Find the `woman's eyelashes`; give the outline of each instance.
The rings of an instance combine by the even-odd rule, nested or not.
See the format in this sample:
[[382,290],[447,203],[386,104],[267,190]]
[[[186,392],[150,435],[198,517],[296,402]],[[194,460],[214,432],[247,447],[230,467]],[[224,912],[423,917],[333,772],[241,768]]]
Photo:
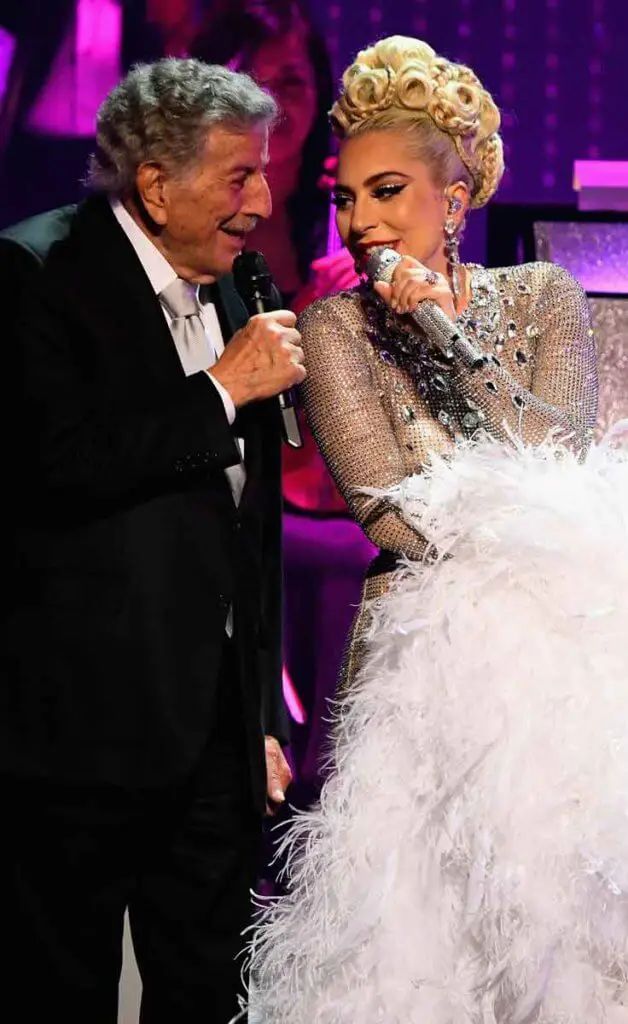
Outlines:
[[[371,196],[380,201],[386,201],[401,193],[406,187],[405,183],[391,183],[378,186],[371,191]],[[346,209],[354,199],[353,195],[339,191],[335,191],[332,195],[332,203],[340,210]]]
[[346,209],[351,201],[351,196],[340,192],[334,191],[331,196],[331,200],[332,204],[336,206],[337,209],[342,210]]
[[377,186],[372,193],[373,197],[379,200],[384,200],[389,199],[401,193],[406,187],[406,185],[402,183],[391,183]]

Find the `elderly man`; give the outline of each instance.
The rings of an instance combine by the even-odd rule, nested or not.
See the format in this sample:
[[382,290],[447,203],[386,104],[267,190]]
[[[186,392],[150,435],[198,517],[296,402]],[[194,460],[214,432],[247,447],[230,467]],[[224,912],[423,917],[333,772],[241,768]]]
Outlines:
[[272,208],[264,171],[275,103],[247,77],[191,60],[165,60],[135,68],[103,103],[89,175],[94,194],[80,206],[42,215],[2,233],[0,249],[5,362],[2,429],[5,506],[3,611],[0,628],[0,794],[3,819],[1,916],[6,941],[0,1002],[3,1021],[115,1022],[124,911],[128,908],[143,989],[142,1024],[225,1024],[238,1010],[241,932],[247,926],[264,808],[281,799],[290,775],[279,744],[283,734],[280,682],[280,424],[275,396],[305,376],[293,314],[285,311],[248,318],[229,276],[233,261],[258,219]]

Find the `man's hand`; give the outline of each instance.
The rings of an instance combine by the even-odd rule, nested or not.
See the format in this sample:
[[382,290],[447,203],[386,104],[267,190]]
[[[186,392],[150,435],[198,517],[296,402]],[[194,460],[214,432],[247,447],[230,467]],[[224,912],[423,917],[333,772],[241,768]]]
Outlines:
[[211,374],[228,392],[237,409],[253,401],[272,397],[302,382],[306,375],[303,360],[304,356],[299,332],[295,329],[296,317],[290,310],[281,310],[257,315],[251,318],[245,327],[236,332],[221,357],[211,369]]
[[275,814],[274,805],[285,802],[285,791],[292,780],[292,774],[288,763],[278,742],[274,737],[265,736],[265,749],[267,776],[267,813],[271,815]]

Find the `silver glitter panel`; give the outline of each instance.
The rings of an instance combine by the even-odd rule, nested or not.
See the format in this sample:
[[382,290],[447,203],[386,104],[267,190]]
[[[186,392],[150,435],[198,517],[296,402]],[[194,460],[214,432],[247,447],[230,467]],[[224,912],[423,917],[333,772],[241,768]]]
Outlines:
[[559,264],[575,276],[587,293],[628,294],[628,223],[562,222],[538,222],[534,224],[535,252],[537,258]]
[[598,353],[599,395],[599,405],[595,437],[600,438],[618,419],[628,418],[628,296],[613,298],[589,298],[592,313]]

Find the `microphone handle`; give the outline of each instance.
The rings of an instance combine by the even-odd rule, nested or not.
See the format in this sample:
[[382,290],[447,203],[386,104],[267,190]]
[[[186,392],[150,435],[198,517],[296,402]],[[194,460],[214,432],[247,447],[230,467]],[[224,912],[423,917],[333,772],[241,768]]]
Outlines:
[[429,300],[421,301],[417,308],[409,315],[427,336],[443,353],[446,357],[456,359],[471,370],[476,370],[482,367],[486,362],[486,356],[465,335],[462,331],[444,312],[437,304]]
[[[284,441],[290,448],[299,449],[303,447],[303,441],[296,411],[296,397],[294,389],[279,393],[278,400],[282,424],[282,432]],[[253,304],[257,315],[267,312],[262,296],[258,293],[254,295]]]

